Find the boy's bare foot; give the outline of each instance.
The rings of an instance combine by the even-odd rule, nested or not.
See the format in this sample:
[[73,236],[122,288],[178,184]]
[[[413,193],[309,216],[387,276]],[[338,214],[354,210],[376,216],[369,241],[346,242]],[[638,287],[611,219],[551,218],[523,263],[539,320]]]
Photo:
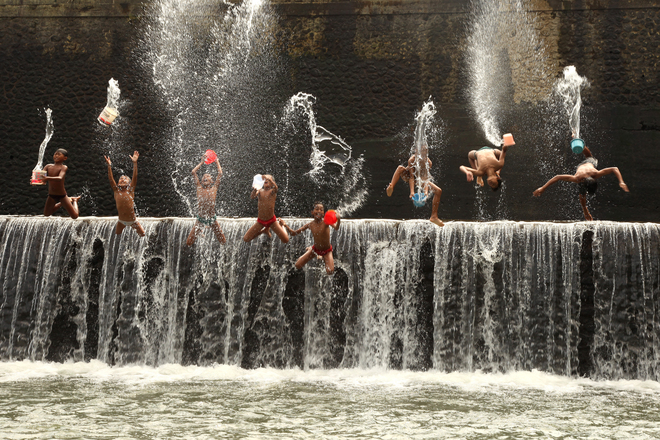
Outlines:
[[482,187],[484,186],[484,184],[483,180],[481,176],[478,176],[477,179],[477,184]]
[[391,183],[387,186],[386,190],[388,198],[389,196],[390,198],[393,192],[393,187]]
[[74,203],[78,202],[81,198],[83,196],[77,196],[75,197],[70,197],[71,202]]
[[440,227],[443,227],[444,225],[444,223],[436,216],[434,216],[430,218],[430,221]]

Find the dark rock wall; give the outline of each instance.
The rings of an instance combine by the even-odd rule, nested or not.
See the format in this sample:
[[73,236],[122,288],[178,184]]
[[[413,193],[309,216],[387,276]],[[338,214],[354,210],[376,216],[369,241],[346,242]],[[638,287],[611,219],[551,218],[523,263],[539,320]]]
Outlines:
[[[542,89],[549,85],[511,71],[511,105],[507,107],[505,131],[513,132],[517,144],[509,153],[504,171],[505,185],[501,194],[473,188],[458,170],[470,150],[486,143],[468,107],[465,54],[468,11],[464,1],[444,0],[292,2],[270,1],[279,18],[278,49],[289,75],[287,96],[303,90],[317,97],[316,113],[318,124],[343,137],[366,161],[371,191],[367,204],[356,213],[355,217],[422,218],[429,215],[428,208],[413,209],[402,186],[389,199],[383,191],[397,165],[405,160],[410,144],[414,114],[431,95],[443,124],[441,143],[432,152],[434,180],[443,188],[440,218],[451,219],[581,220],[576,188],[560,184],[545,193],[542,199],[532,199],[531,192],[556,173],[572,173],[579,160],[569,152],[566,120],[537,96],[529,93],[534,84]],[[104,142],[110,134],[94,121],[105,103],[108,78],[118,79],[126,103],[121,124],[113,129],[120,133],[122,154],[138,149],[141,154],[137,203],[141,215],[161,216],[181,213],[159,149],[160,136],[168,127],[162,107],[137,62],[135,48],[141,24],[142,2],[77,1],[64,4],[54,1],[1,1],[0,6],[0,144],[5,168],[1,178],[5,191],[0,203],[0,214],[41,214],[47,189],[28,186],[28,181],[45,129],[44,107],[51,106],[56,130],[46,153],[46,164],[57,147],[69,149],[67,188],[70,195],[87,194],[81,205],[81,215],[115,215],[102,154]],[[589,201],[595,218],[622,221],[658,221],[660,187],[656,179],[660,163],[657,147],[660,140],[660,96],[657,89],[658,77],[660,4],[657,0],[587,2],[530,1],[547,54],[545,69],[558,78],[564,66],[573,64],[592,84],[584,93],[581,134],[605,166],[618,166],[632,193],[624,194],[612,176],[603,178],[597,195]],[[116,164],[130,174],[130,160],[120,157]],[[254,215],[249,210],[235,215]]]

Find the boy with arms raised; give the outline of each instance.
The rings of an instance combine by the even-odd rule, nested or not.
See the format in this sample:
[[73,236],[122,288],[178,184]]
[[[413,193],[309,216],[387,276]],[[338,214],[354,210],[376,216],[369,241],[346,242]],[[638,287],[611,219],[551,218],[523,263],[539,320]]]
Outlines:
[[249,242],[264,232],[270,236],[270,231],[271,227],[283,243],[289,242],[289,237],[278,221],[274,212],[274,208],[277,195],[277,186],[272,175],[263,175],[263,185],[260,189],[253,188],[250,198],[258,200],[258,214],[257,221],[246,233],[243,238],[244,242]]
[[43,180],[48,181],[48,197],[44,209],[44,216],[50,216],[62,206],[67,211],[72,219],[78,218],[79,214],[77,203],[80,197],[68,197],[64,185],[65,177],[68,167],[62,163],[69,158],[66,149],[57,149],[53,157],[54,163],[46,165],[43,170],[47,173]]
[[585,159],[578,166],[574,175],[556,175],[542,186],[533,192],[534,197],[540,197],[543,192],[551,185],[561,180],[579,184],[580,195],[579,193],[579,199],[583,212],[586,221],[592,221],[593,219],[587,207],[586,200],[586,193],[593,194],[597,191],[597,184],[596,179],[608,174],[615,174],[619,182],[619,186],[626,192],[630,192],[623,180],[620,172],[617,167],[612,167],[601,170],[597,170],[598,160],[593,157],[589,149],[585,145],[583,152]]
[[300,269],[315,257],[324,259],[326,272],[330,276],[334,271],[334,263],[332,251],[333,249],[330,243],[330,227],[338,230],[341,220],[338,214],[336,222],[330,226],[324,222],[324,207],[322,203],[316,202],[312,211],[313,221],[294,231],[282,220],[279,221],[293,237],[308,229],[312,232],[314,241],[313,246],[307,248],[306,252],[296,261],[295,268]]
[[197,172],[205,161],[207,155],[203,155],[201,161],[192,171],[196,184],[197,190],[198,212],[197,219],[187,239],[186,245],[190,246],[194,243],[199,233],[205,227],[211,228],[217,239],[222,244],[226,243],[226,239],[217,221],[215,207],[217,192],[222,174],[223,173],[217,156],[215,160],[217,168],[217,176],[214,182],[210,174],[204,174],[201,180],[197,177]]
[[120,176],[118,183],[114,181],[111,165],[111,160],[106,156],[104,156],[108,166],[108,176],[114,195],[118,212],[118,221],[116,229],[116,234],[120,234],[128,226],[134,229],[142,238],[146,233],[137,219],[134,208],[134,196],[137,179],[137,162],[139,155],[138,151],[134,151],[134,155],[130,156],[133,163],[133,174],[132,179],[125,175]]

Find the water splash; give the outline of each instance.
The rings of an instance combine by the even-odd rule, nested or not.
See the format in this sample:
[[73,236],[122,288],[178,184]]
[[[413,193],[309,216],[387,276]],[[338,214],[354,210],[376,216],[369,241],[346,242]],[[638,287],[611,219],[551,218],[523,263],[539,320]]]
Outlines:
[[274,21],[264,2],[260,0],[247,0],[240,2],[209,0],[158,0],[147,8],[144,31],[139,49],[145,70],[151,78],[156,91],[166,108],[171,130],[163,135],[174,188],[186,206],[188,215],[195,212],[194,183],[190,172],[206,149],[216,150],[224,171],[224,180],[219,190],[220,212],[226,209],[235,213],[250,197],[241,197],[250,183],[246,181],[251,175],[268,171],[277,176],[268,166],[273,160],[274,153],[263,147],[269,143],[273,131],[270,101],[273,97],[273,83],[278,77],[278,62],[271,49]]
[[45,152],[46,147],[48,143],[52,137],[54,132],[54,125],[52,119],[52,111],[49,107],[45,110],[46,118],[46,132],[45,137],[40,146],[39,150],[38,161],[33,171],[41,171],[43,167],[43,159]]
[[436,112],[435,106],[431,98],[424,104],[422,108],[417,114],[415,118],[416,125],[413,152],[415,155],[415,177],[417,192],[422,198],[426,184],[432,181],[432,179],[426,161],[428,157],[428,152],[431,147],[427,138],[427,132],[433,123]]
[[568,116],[568,120],[573,138],[580,138],[580,123],[581,95],[581,90],[591,85],[586,77],[580,76],[577,72],[575,66],[566,66],[563,71],[563,79],[558,80],[555,87],[555,92],[559,95],[562,100],[564,108]]
[[[291,211],[296,203],[302,203],[305,207],[302,212],[306,212],[311,200],[305,201],[295,195],[304,195],[303,188],[298,186],[290,177],[292,172],[296,172],[295,179],[300,180],[299,171],[306,170],[302,184],[314,188],[317,198],[335,206],[340,215],[348,215],[358,209],[364,202],[368,193],[363,170],[363,157],[352,158],[352,148],[342,138],[317,124],[313,107],[317,99],[311,94],[300,92],[290,98],[283,112],[281,127],[286,173],[285,202]],[[306,133],[300,140],[301,130]]]
[[471,107],[486,138],[491,144],[497,146],[501,144],[503,131],[501,127],[507,107],[516,102],[526,101],[533,102],[545,99],[549,88],[550,72],[543,42],[537,36],[535,16],[527,11],[524,0],[473,0],[471,15],[468,26],[467,54],[469,87],[467,92]]

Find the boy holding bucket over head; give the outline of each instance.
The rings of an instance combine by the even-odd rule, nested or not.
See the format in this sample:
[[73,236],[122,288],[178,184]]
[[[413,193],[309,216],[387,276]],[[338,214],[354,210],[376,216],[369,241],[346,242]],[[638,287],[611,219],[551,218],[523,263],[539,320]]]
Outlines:
[[292,237],[308,229],[312,232],[314,241],[313,246],[307,248],[305,253],[299,258],[295,264],[296,269],[300,269],[315,257],[319,259],[323,258],[327,274],[332,275],[334,271],[333,249],[330,240],[330,227],[338,230],[340,223],[340,216],[336,212],[331,210],[326,214],[324,211],[324,204],[315,201],[313,210],[311,212],[313,221],[294,231],[280,218],[280,224],[285,227]]
[[210,174],[203,174],[201,182],[196,173],[207,160],[206,152],[202,157],[201,162],[191,171],[196,183],[197,191],[198,212],[196,221],[187,239],[186,245],[190,246],[194,243],[199,233],[204,228],[211,228],[217,239],[222,244],[226,243],[226,239],[217,221],[217,217],[215,211],[215,207],[217,192],[222,174],[223,173],[217,155],[214,161],[217,167],[217,175],[214,183]]
[[[278,221],[274,213],[274,209],[278,188],[272,175],[257,175],[254,183],[252,192],[250,197],[258,200],[258,214],[257,221],[246,233],[243,238],[244,242],[249,242],[264,232],[270,236],[269,228],[273,230],[283,243],[289,242],[289,237]],[[263,179],[256,179],[259,176]]]
[[119,178],[119,182],[115,182],[111,167],[111,160],[106,156],[104,156],[108,166],[108,176],[114,195],[118,212],[118,222],[116,228],[116,234],[121,234],[125,227],[129,226],[135,230],[141,237],[145,236],[145,231],[137,219],[134,208],[134,197],[137,178],[137,162],[139,155],[138,151],[134,151],[134,155],[130,156],[133,163],[133,178],[123,175]]
[[50,216],[62,206],[67,211],[72,219],[78,218],[79,214],[77,203],[80,197],[68,197],[64,185],[65,177],[68,167],[62,163],[68,158],[68,152],[64,149],[57,149],[53,157],[54,163],[46,165],[43,169],[46,175],[42,178],[48,183],[48,197],[44,209],[44,216]]
[[621,173],[617,167],[611,167],[601,170],[597,170],[598,160],[594,158],[588,148],[585,145],[582,152],[586,159],[579,164],[574,175],[557,175],[552,178],[541,187],[533,192],[534,197],[540,197],[543,192],[551,185],[561,180],[579,184],[579,200],[586,221],[592,221],[593,219],[587,207],[586,198],[586,193],[593,194],[597,191],[597,184],[596,179],[608,174],[615,174],[619,182],[619,186],[626,192],[630,192],[627,186],[623,181]]

